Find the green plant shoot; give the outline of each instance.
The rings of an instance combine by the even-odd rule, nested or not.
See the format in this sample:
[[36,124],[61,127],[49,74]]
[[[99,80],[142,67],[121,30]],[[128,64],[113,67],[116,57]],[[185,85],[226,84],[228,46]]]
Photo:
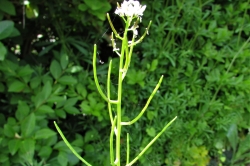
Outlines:
[[[138,30],[139,24],[142,20],[143,13],[146,9],[146,5],[142,5],[137,1],[131,0],[127,1],[125,0],[121,5],[117,4],[117,8],[115,14],[119,15],[125,23],[125,27],[124,32],[122,37],[117,32],[110,18],[109,14],[107,14],[107,17],[112,30],[111,39],[113,50],[119,57],[119,65],[118,86],[117,99],[110,99],[110,89],[111,83],[110,78],[112,66],[112,60],[110,61],[109,66],[107,80],[107,94],[105,94],[100,86],[97,76],[96,63],[96,58],[97,48],[96,44],[94,45],[93,62],[93,66],[94,78],[98,91],[102,97],[108,104],[108,109],[111,123],[110,142],[110,164],[113,166],[121,166],[121,135],[122,127],[126,125],[131,125],[140,119],[146,110],[150,103],[150,102],[157,91],[158,90],[163,79],[162,75],[155,88],[149,97],[145,105],[142,109],[140,113],[133,119],[127,122],[122,122],[122,89],[123,81],[126,75],[129,68],[132,57],[133,49],[136,45],[140,43],[148,33],[149,29],[151,25],[151,20],[149,23],[144,33],[140,38],[136,40],[138,34]],[[137,156],[130,160],[129,143],[129,133],[127,133],[127,147],[126,166],[132,166],[146,151],[162,134],[176,119],[178,117],[174,117],[170,122],[166,124],[164,128],[157,134]],[[66,144],[79,159],[87,165],[92,166],[81,157],[77,153],[73,148],[68,142],[61,131],[59,127],[55,124],[57,129]],[[121,48],[116,48],[116,40],[121,40],[122,43]],[[115,117],[112,113],[111,109],[114,104],[116,106],[116,110]],[[130,30],[133,33],[132,38],[127,37]],[[115,138],[115,149],[113,144]]]

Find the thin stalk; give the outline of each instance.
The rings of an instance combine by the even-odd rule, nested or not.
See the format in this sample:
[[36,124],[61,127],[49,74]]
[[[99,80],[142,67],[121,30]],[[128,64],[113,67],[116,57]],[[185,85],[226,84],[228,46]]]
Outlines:
[[120,166],[120,144],[121,126],[121,108],[122,90],[122,83],[123,67],[124,53],[127,46],[127,40],[124,38],[127,38],[127,34],[128,28],[130,24],[131,20],[132,19],[128,17],[126,24],[126,25],[122,42],[122,46],[120,60],[119,69],[118,86],[118,90],[117,107],[117,127],[116,144],[116,159],[115,164],[117,164],[117,166]]
[[115,101],[108,99],[101,89],[97,76],[96,65],[96,59],[97,47],[95,43],[94,45],[93,60],[93,68],[94,80],[98,90],[103,99],[108,102],[113,103],[117,103],[117,101]]
[[[152,21],[150,21],[147,28],[146,29],[144,33],[140,39],[139,39],[135,42],[134,43],[135,37],[134,33],[133,36],[131,44],[130,43],[126,49],[126,59],[124,67],[125,72],[123,74],[123,80],[126,75],[128,68],[130,64],[131,59],[133,51],[133,48],[134,46],[142,41],[146,35],[147,33],[148,35],[148,31],[152,23]],[[128,50],[129,46],[130,48],[128,52]],[[138,19],[137,21],[139,21]]]
[[75,156],[84,163],[88,166],[93,166],[90,164],[80,156],[70,144],[67,140],[62,132],[54,120],[54,124],[57,130],[64,141],[65,143]]
[[129,162],[130,148],[129,139],[129,133],[127,133],[127,155],[126,166]]
[[134,123],[138,120],[140,119],[140,118],[144,113],[148,107],[148,106],[150,103],[150,102],[157,91],[158,90],[163,79],[163,75],[162,75],[158,83],[150,96],[147,101],[144,107],[137,117],[132,120],[133,121],[125,122],[121,122],[121,125],[130,125]]
[[[124,73],[123,71],[123,77],[122,75],[123,79],[124,79],[126,75],[128,68],[130,64],[132,54],[133,50],[133,44],[130,48],[129,50],[129,47],[126,47],[126,51],[125,54],[126,52],[126,57],[125,64],[123,68]],[[133,34],[132,43],[134,42],[134,38],[135,38]]]
[[114,27],[109,15],[109,13],[107,13],[107,16],[110,26],[116,37],[122,40],[124,39],[119,36],[121,35],[119,35]]
[[[107,81],[107,97],[110,101],[110,79],[112,64],[112,60],[110,60],[108,72]],[[112,109],[111,104],[112,103],[108,102],[108,106],[109,114],[111,122],[112,126],[113,124],[113,120]]]
[[115,116],[112,124],[110,136],[110,161],[112,166],[116,165],[115,164],[114,161],[114,157],[113,144],[114,130],[116,124],[117,116]]
[[149,32],[148,31],[152,23],[152,21],[150,21],[147,28],[146,29],[144,33],[141,37],[142,38],[140,38],[135,42],[132,43],[128,46],[131,47],[133,45],[135,45],[141,42],[142,42],[142,41],[145,37],[148,33],[149,35]]
[[162,130],[158,133],[148,145],[137,155],[137,157],[128,164],[125,166],[132,166],[132,164],[134,164],[146,151],[162,134],[172,123],[176,120],[177,116],[169,122]]

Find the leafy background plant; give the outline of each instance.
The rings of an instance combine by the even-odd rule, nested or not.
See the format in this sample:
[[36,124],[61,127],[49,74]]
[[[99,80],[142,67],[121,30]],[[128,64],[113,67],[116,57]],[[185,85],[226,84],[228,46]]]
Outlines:
[[[148,6],[142,20],[141,33],[151,19],[153,21],[149,34],[135,49],[131,66],[124,88],[124,119],[135,116],[144,104],[161,75],[165,77],[160,90],[155,96],[145,116],[132,127],[126,127],[123,133],[125,142],[125,132],[129,132],[131,137],[131,156],[137,154],[166,123],[178,114],[178,119],[164,135],[148,150],[146,155],[134,165],[152,166],[159,165],[189,166],[202,165],[209,165],[213,166],[226,165],[244,166],[250,163],[249,153],[250,101],[250,57],[249,35],[250,31],[249,2],[245,0],[233,1],[205,0],[171,1],[156,0],[152,1],[140,1]],[[109,44],[109,33],[108,24],[105,18],[106,12],[112,13],[116,6],[116,1],[93,1],[75,0],[71,2],[65,1],[46,1],[31,0],[29,6],[24,6],[21,1],[1,0],[0,5],[0,141],[1,150],[0,155],[0,165],[80,165],[80,161],[68,149],[56,132],[52,122],[56,120],[73,146],[87,160],[94,165],[109,165],[109,139],[110,125],[107,108],[97,92],[93,80],[91,63],[92,57],[92,49],[94,42],[99,45],[99,56],[98,75],[104,86],[106,81],[107,59],[113,58],[113,71],[119,67],[114,64],[117,60]],[[112,72],[113,93],[115,94],[116,72]],[[114,14],[113,20],[118,28],[122,27],[121,22]],[[125,145],[122,141],[122,145],[125,155]]]

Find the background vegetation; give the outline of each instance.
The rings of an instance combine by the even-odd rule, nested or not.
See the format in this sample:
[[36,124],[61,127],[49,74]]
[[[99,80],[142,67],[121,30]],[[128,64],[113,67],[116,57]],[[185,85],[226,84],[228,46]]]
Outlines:
[[[178,114],[178,118],[167,131],[136,165],[151,166],[167,165],[172,166],[218,166],[222,165],[245,166],[250,164],[250,47],[249,41],[250,29],[250,0],[240,0],[236,1],[226,0],[149,0],[140,2],[146,4],[147,8],[142,19],[141,34],[149,21],[153,21],[149,34],[142,43],[137,46],[133,56],[132,65],[125,82],[123,104],[124,119],[135,116],[144,104],[161,75],[165,76],[161,88],[154,98],[144,117],[132,127],[126,127],[122,134],[125,140],[125,132],[129,132],[131,136],[131,155],[138,153],[167,122]],[[111,31],[104,15],[109,11],[117,29],[123,26],[119,17],[112,14],[116,7],[116,0],[53,0],[30,0],[30,4],[25,6],[22,0],[0,0],[0,7],[0,165],[7,166],[31,165],[52,166],[82,165],[79,161],[69,150],[56,132],[53,121],[57,121],[66,136],[72,143],[75,149],[87,160],[94,165],[109,165],[109,140],[110,124],[106,104],[101,98],[96,90],[92,74],[92,54],[93,44],[97,43],[99,51],[98,72],[100,80],[106,81],[108,59],[113,58],[113,62],[118,60],[110,45],[109,35]],[[117,79],[117,66],[113,63],[112,81],[114,95]],[[125,144],[121,144],[125,153]]]

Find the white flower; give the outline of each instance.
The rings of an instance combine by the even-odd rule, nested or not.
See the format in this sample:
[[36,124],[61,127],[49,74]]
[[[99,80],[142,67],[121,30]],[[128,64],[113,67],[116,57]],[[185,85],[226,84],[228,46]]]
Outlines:
[[114,40],[115,39],[111,39],[112,41],[113,51],[119,51],[119,48],[116,48],[116,44]]
[[138,34],[137,28],[139,27],[136,21],[133,26],[129,29],[127,30],[132,30],[133,32],[134,37],[136,38]]
[[117,14],[121,16],[138,17],[140,17],[141,20],[141,17],[146,8],[146,5],[140,5],[139,1],[129,0],[128,1],[124,0],[124,1],[121,5],[120,7],[118,4],[117,10],[116,8],[115,14]]

